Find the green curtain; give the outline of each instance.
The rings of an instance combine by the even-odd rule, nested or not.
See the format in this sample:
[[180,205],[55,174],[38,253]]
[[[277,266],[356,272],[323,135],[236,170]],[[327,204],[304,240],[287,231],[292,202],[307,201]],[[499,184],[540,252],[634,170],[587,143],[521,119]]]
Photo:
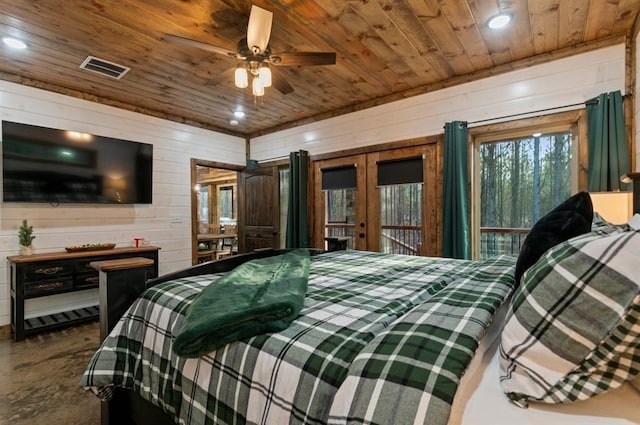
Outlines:
[[629,162],[623,108],[623,99],[620,91],[602,94],[586,102],[588,129],[588,146],[589,162],[588,185],[589,191],[599,192],[604,191],[627,190],[627,185],[620,182],[620,177],[629,171]]
[[292,152],[289,159],[290,171],[289,194],[287,220],[286,239],[286,248],[306,248],[309,246],[307,189],[308,181],[308,171],[309,159],[308,152],[302,150],[298,152]]
[[469,217],[469,209],[467,147],[468,134],[466,122],[456,121],[445,124],[444,157],[443,208],[443,257],[466,259],[471,259]]

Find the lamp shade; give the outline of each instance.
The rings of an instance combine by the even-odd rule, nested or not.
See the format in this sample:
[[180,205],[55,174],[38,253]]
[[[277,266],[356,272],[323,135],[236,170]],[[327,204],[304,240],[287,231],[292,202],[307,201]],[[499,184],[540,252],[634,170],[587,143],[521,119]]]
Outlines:
[[235,83],[236,87],[241,88],[246,88],[248,85],[248,75],[247,70],[243,67],[240,66],[236,68],[235,73]]
[[263,96],[264,94],[264,87],[262,83],[258,77],[254,77],[252,84],[252,91],[254,96]]
[[272,83],[272,74],[270,69],[265,63],[259,70],[259,78],[261,82],[263,87],[271,87]]
[[616,192],[590,192],[594,212],[596,212],[601,215],[604,219],[614,224],[622,224],[627,223],[633,214],[633,205],[632,192],[626,192],[618,191]]

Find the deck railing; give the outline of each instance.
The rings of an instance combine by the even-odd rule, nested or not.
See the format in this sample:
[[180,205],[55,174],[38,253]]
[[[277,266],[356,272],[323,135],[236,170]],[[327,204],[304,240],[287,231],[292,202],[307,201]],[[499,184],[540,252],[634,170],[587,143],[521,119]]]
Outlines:
[[420,226],[386,225],[381,225],[381,252],[396,254],[413,255],[421,255],[422,237],[422,231]]
[[[483,227],[479,230],[481,234],[480,251],[480,258],[485,259],[495,255],[506,254],[518,255],[521,247],[530,229],[526,228],[505,228]],[[422,229],[418,226],[406,226],[382,225],[380,252],[410,255],[422,255],[421,251]],[[355,237],[355,225],[344,223],[327,223],[326,228],[326,236],[331,237],[348,237],[347,247],[353,250]]]
[[[381,228],[381,243],[380,252],[397,254],[414,255],[421,255],[422,229],[418,226],[383,225]],[[353,249],[355,236],[355,225],[344,223],[325,223],[326,237],[348,237],[347,246],[349,249]]]
[[525,239],[530,230],[529,228],[507,228],[481,227],[480,230],[481,237],[480,242],[480,259],[485,259],[495,255],[506,254],[518,255]]

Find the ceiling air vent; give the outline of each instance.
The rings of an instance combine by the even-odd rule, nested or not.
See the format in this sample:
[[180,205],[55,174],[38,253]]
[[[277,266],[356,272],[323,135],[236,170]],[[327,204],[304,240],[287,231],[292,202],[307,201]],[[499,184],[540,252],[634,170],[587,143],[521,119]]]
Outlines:
[[80,66],[80,68],[84,69],[101,74],[108,77],[116,79],[121,79],[130,69],[130,68],[111,62],[98,58],[92,56],[88,56]]

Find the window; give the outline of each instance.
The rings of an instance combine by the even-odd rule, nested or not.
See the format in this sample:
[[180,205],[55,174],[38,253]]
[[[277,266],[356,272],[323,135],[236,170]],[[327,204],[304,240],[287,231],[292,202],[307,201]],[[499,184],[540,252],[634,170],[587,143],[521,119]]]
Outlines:
[[198,215],[198,221],[201,223],[207,224],[209,220],[209,187],[206,185],[198,185],[196,189],[197,189]]
[[234,203],[234,190],[233,186],[220,186],[218,189],[218,215],[220,224],[235,224]]
[[286,239],[288,215],[288,211],[290,176],[290,170],[288,166],[279,168],[279,209],[280,213],[279,217],[280,229],[280,247],[286,247]]
[[[532,226],[543,216],[583,186],[582,179],[578,172],[578,164],[584,164],[583,151],[578,145],[578,118],[570,122],[542,125],[535,127],[528,126],[521,130],[497,131],[493,134],[489,131],[475,129],[475,145],[474,224],[474,257],[482,259],[501,254],[518,254],[526,236]],[[576,114],[579,119],[583,114]]]
[[349,165],[325,169],[322,169],[322,188],[326,195],[326,209],[325,213],[326,221],[325,225],[326,229],[325,237],[349,237],[347,243],[347,247],[351,249],[354,248],[355,228],[355,201],[356,197],[355,194],[357,178],[357,171],[355,165]]
[[326,237],[349,237],[347,243],[347,247],[351,249],[354,248],[353,243],[355,236],[355,188],[347,188],[345,189],[334,189],[326,190],[326,203],[327,209],[325,213],[326,217]]
[[422,241],[422,183],[407,183],[405,184],[386,185],[380,187],[380,199],[381,241],[380,252],[397,254],[416,255],[421,255]]
[[377,185],[380,191],[380,223],[381,229],[380,252],[398,254],[421,255],[422,245],[422,209],[423,161],[421,157],[397,159],[388,161],[381,161],[377,162],[378,170]]

